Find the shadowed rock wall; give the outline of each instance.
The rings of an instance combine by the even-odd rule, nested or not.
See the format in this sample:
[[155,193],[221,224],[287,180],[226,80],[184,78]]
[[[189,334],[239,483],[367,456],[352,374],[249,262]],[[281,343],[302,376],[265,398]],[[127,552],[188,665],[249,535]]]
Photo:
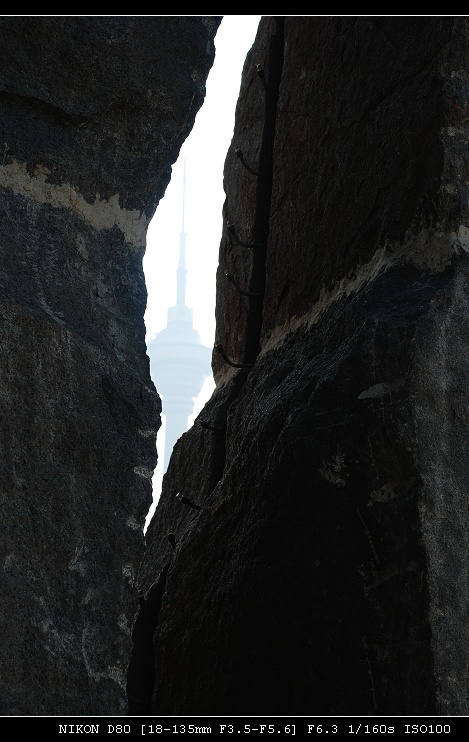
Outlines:
[[171,167],[203,101],[205,81],[214,58],[213,39],[221,17],[139,16],[5,16],[0,18],[0,252],[0,469],[2,572],[0,626],[1,681],[0,713],[4,715],[47,715],[122,714],[127,710],[126,673],[131,651],[131,631],[137,606],[135,575],[143,554],[143,525],[151,500],[151,477],[156,461],[155,440],[160,421],[160,401],[150,378],[143,318],[147,298],[142,267],[147,226],[170,178]]
[[225,218],[217,281],[217,343],[212,364],[218,386],[195,426],[178,441],[163,483],[163,492],[147,535],[147,548],[139,579],[146,600],[136,625],[134,658],[129,677],[131,707],[157,714],[469,714],[467,690],[468,634],[468,457],[465,446],[469,401],[468,325],[469,247],[467,148],[468,134],[468,30],[466,17],[286,17],[264,17],[244,69],[233,140],[225,162]]

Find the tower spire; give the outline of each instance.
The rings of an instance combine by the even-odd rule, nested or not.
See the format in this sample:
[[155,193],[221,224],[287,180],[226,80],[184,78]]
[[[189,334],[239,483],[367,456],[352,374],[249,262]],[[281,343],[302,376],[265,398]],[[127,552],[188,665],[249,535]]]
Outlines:
[[174,444],[187,429],[189,417],[192,413],[195,400],[199,394],[205,379],[210,375],[212,350],[203,344],[199,334],[193,327],[192,309],[185,305],[186,270],[185,257],[185,201],[186,163],[184,159],[182,206],[182,219],[179,248],[179,259],[177,271],[177,298],[176,305],[168,308],[167,325],[148,345],[152,375],[156,387],[162,398],[163,411],[166,421],[164,452],[164,471],[166,471]]
[[176,305],[179,307],[185,307],[186,274],[187,273],[185,259],[185,243],[186,235],[184,227],[185,213],[185,195],[186,173],[186,160],[184,160],[183,181],[182,212],[182,223],[180,235],[179,252],[179,262],[177,272],[177,296]]

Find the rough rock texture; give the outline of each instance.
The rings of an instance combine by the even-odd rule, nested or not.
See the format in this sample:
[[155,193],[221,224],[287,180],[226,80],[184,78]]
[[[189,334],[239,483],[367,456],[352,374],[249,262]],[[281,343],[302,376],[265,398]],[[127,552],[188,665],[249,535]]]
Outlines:
[[147,225],[168,183],[172,165],[204,99],[206,79],[214,58],[214,37],[221,17],[137,16],[1,16],[0,21],[0,251],[0,426],[0,468],[2,569],[0,627],[0,713],[4,715],[48,715],[121,714],[127,712],[126,674],[131,652],[131,631],[138,603],[135,576],[144,550],[143,525],[151,500],[151,476],[156,462],[155,443],[161,403],[150,379],[143,318],[147,298],[142,268]]
[[[217,388],[198,422],[177,444],[163,484],[163,492],[147,535],[147,550],[138,580],[146,599],[136,624],[134,657],[129,678],[133,707],[157,714],[406,714],[467,715],[469,523],[467,429],[469,408],[468,315],[469,308],[468,131],[469,94],[467,17],[264,17],[245,65],[232,144],[225,165],[225,225],[220,247],[217,301],[217,342],[213,362]],[[228,272],[246,294],[238,294]]]

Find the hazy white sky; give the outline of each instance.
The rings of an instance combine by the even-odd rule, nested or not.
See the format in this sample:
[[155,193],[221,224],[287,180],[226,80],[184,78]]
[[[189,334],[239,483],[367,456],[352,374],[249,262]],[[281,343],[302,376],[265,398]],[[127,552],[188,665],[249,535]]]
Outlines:
[[149,227],[144,265],[148,291],[148,304],[145,319],[149,340],[166,325],[167,308],[176,302],[176,272],[181,228],[183,163],[186,159],[186,184],[185,217],[187,276],[186,304],[194,309],[194,325],[207,345],[213,345],[214,329],[215,272],[218,260],[218,250],[222,232],[223,178],[223,165],[232,138],[235,112],[244,60],[254,40],[260,16],[250,15],[224,16],[215,38],[215,60],[207,80],[205,101],[197,115],[194,127],[181,149],[179,157],[173,168],[171,181]]
[[[176,275],[182,219],[183,167],[186,162],[185,217],[187,282],[186,287],[186,304],[193,309],[194,326],[199,332],[203,343],[212,348],[215,337],[215,279],[222,228],[222,208],[225,196],[223,189],[223,166],[233,133],[236,103],[238,97],[243,65],[248,51],[253,44],[260,19],[260,15],[228,15],[223,17],[215,38],[215,60],[207,80],[205,101],[197,115],[194,127],[182,147],[177,161],[173,167],[171,180],[148,229],[146,254],[143,263],[147,285],[148,299],[145,319],[148,341],[167,325],[167,308],[176,303]],[[155,498],[159,497],[162,475],[164,424],[158,435],[159,462],[153,481]],[[214,388],[213,379],[209,377],[195,406],[193,418],[198,413]]]

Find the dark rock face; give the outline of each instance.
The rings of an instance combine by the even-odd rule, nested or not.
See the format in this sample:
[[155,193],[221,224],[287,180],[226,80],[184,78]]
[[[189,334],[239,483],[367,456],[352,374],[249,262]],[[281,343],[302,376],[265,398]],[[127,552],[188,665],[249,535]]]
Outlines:
[[213,39],[221,17],[135,16],[3,16],[0,20],[1,54],[0,74],[1,208],[0,233],[1,358],[0,367],[2,547],[1,672],[0,712],[4,715],[48,715],[121,714],[127,710],[126,681],[137,602],[135,576],[143,554],[143,525],[151,500],[151,477],[156,462],[155,443],[161,403],[150,378],[143,319],[146,297],[142,265],[147,225],[169,181],[171,167],[204,99],[206,79],[214,58]]
[[[225,226],[221,241],[217,299],[217,350],[213,362],[217,387],[199,422],[179,440],[164,480],[162,496],[147,534],[148,545],[138,581],[147,600],[145,631],[136,626],[134,664],[128,680],[135,707],[156,714],[408,714],[467,715],[469,513],[466,492],[469,464],[465,446],[469,380],[467,341],[469,223],[467,189],[468,38],[465,18],[264,17],[245,65],[233,139],[225,165]],[[148,672],[137,674],[138,651],[147,656]],[[238,294],[228,272],[245,293]]]

